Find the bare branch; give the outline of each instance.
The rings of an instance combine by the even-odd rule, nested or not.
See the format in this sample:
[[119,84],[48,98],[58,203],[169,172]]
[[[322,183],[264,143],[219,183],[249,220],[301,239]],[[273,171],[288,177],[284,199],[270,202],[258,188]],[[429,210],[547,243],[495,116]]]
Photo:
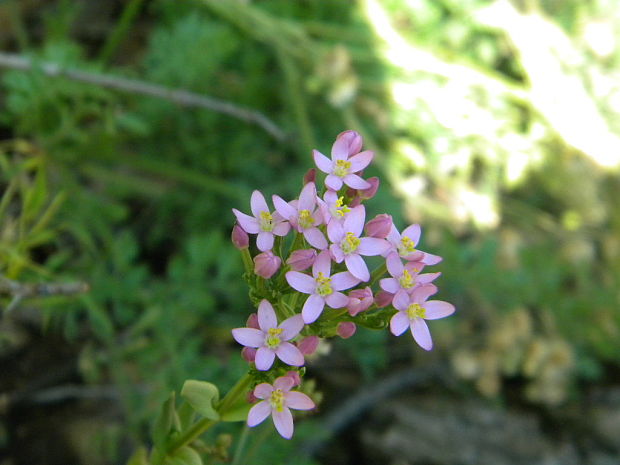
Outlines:
[[174,89],[150,83],[143,81],[70,69],[64,69],[54,63],[38,62],[22,56],[0,52],[0,67],[29,71],[38,70],[51,77],[62,77],[103,87],[136,94],[146,95],[170,101],[183,106],[204,108],[216,112],[227,115],[258,126],[263,129],[278,141],[286,140],[286,134],[272,121],[260,112],[233,104],[219,99],[179,89]]
[[87,283],[81,282],[57,283],[43,283],[39,284],[31,283],[22,283],[0,276],[0,296],[5,295],[12,296],[12,300],[4,311],[8,313],[15,309],[24,298],[39,297],[44,297],[56,295],[71,295],[84,293],[89,291],[90,287]]

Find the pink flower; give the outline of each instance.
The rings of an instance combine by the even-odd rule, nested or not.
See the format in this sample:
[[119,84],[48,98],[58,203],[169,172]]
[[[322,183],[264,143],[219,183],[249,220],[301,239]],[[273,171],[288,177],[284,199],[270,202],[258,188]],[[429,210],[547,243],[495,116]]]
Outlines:
[[436,287],[432,285],[425,285],[414,290],[410,295],[405,292],[396,294],[392,303],[398,311],[391,319],[390,324],[390,330],[395,336],[399,336],[409,328],[416,342],[424,349],[428,351],[432,349],[432,339],[427,325],[425,320],[432,320],[446,317],[454,313],[455,309],[452,304],[442,301],[427,301],[428,298],[436,292]]
[[316,350],[320,341],[319,337],[315,335],[311,335],[304,338],[297,344],[299,349],[303,355],[312,355]]
[[381,291],[376,292],[374,301],[378,308],[383,308],[391,304],[393,299],[394,295],[385,291],[381,290]]
[[291,390],[294,384],[294,380],[288,376],[284,376],[276,379],[273,385],[266,383],[262,383],[256,386],[253,392],[255,397],[262,400],[252,407],[248,414],[247,422],[248,426],[252,427],[261,423],[270,415],[279,434],[286,439],[290,439],[293,435],[294,429],[293,417],[289,409],[304,410],[309,410],[315,407],[314,402],[306,395],[300,392]]
[[280,236],[284,236],[289,232],[290,226],[288,222],[284,221],[282,217],[277,213],[271,214],[264,197],[260,191],[256,190],[252,192],[251,201],[251,209],[253,216],[247,215],[235,209],[232,210],[241,226],[248,234],[258,234],[257,239],[257,246],[259,250],[263,252],[272,249],[274,241],[274,234]]
[[249,246],[249,237],[247,233],[237,224],[234,225],[231,235],[231,239],[235,247],[240,250],[247,249]]
[[331,271],[331,261],[328,251],[323,251],[318,256],[312,268],[313,276],[294,271],[290,271],[286,273],[286,278],[290,286],[298,291],[309,295],[302,309],[303,321],[307,324],[314,322],[321,314],[326,303],[330,308],[341,308],[348,304],[348,298],[339,291],[351,288],[359,283],[359,279],[355,278],[351,273],[347,272],[338,273],[330,277]]
[[361,204],[365,200],[369,200],[375,196],[380,184],[380,181],[378,177],[371,177],[366,180],[369,184],[370,187],[363,189],[349,189],[347,192],[347,196],[352,199],[349,206],[353,207]]
[[400,234],[394,225],[391,230],[386,239],[390,242],[391,246],[383,255],[386,256],[392,252],[397,252],[400,257],[408,261],[416,261],[424,263],[426,265],[433,265],[439,263],[442,259],[441,257],[417,250],[416,247],[419,241],[421,233],[421,227],[417,224],[413,224],[408,227]]
[[343,196],[339,197],[336,191],[328,190],[324,193],[323,200],[318,199],[319,204],[325,223],[328,224],[332,221],[342,222],[346,216],[350,213],[351,209],[344,203]]
[[380,287],[385,291],[392,294],[396,294],[400,292],[405,292],[411,294],[417,287],[430,283],[438,277],[441,273],[431,273],[419,274],[425,265],[420,262],[409,262],[404,266],[398,254],[394,252],[387,256],[386,262],[388,271],[392,277],[386,278],[380,280]]
[[337,333],[341,338],[346,339],[347,339],[354,335],[356,331],[356,327],[355,323],[351,322],[340,322],[337,327]]
[[237,328],[232,330],[232,334],[235,340],[245,346],[258,349],[255,357],[256,369],[263,371],[268,370],[272,365],[276,356],[285,363],[292,366],[302,366],[304,362],[304,357],[297,347],[288,341],[297,336],[305,324],[299,314],[287,319],[278,326],[276,314],[272,306],[267,300],[263,299],[259,305],[258,312],[258,319],[259,329],[251,328]]
[[346,218],[342,224],[333,221],[328,224],[327,231],[329,239],[333,243],[330,247],[330,251],[332,256],[337,263],[341,263],[344,260],[348,270],[354,276],[362,281],[368,281],[370,278],[370,273],[361,255],[367,256],[380,255],[389,249],[389,243],[384,239],[365,237],[359,238],[364,226],[365,214],[364,206],[361,205],[354,208]]
[[300,249],[292,252],[286,263],[290,266],[293,271],[303,271],[312,266],[315,261],[317,256],[317,252],[313,249]]
[[371,162],[374,155],[373,151],[366,151],[353,155],[351,152],[358,149],[358,144],[353,139],[348,132],[339,135],[332,147],[331,154],[331,160],[317,150],[313,150],[313,155],[315,163],[320,170],[327,174],[325,181],[326,186],[332,190],[337,191],[341,189],[343,183],[355,189],[366,189],[371,186],[368,182],[364,180],[358,175],[354,174],[364,169]]
[[270,250],[257,255],[253,259],[255,265],[254,270],[256,274],[266,279],[271,278],[278,270],[281,264],[281,260],[279,256],[274,255],[272,251]]
[[316,192],[316,187],[314,183],[307,183],[302,190],[298,201],[288,203],[280,197],[276,195],[273,196],[273,201],[277,211],[281,216],[290,221],[291,225],[299,232],[303,234],[308,243],[314,247],[321,250],[326,248],[328,244],[323,234],[317,227],[324,221],[319,210],[315,208],[317,199]]
[[373,294],[370,286],[363,289],[356,289],[348,293],[349,300],[347,306],[348,311],[351,316],[355,316],[359,313],[368,309],[374,302]]
[[387,214],[379,214],[374,218],[367,223],[366,222],[365,231],[368,237],[372,237],[384,239],[387,237],[391,230],[393,224],[391,215]]
[[344,146],[346,149],[348,156],[354,155],[360,152],[363,144],[363,139],[361,135],[356,131],[352,130],[347,130],[342,132],[338,135],[336,139],[340,141],[340,144]]

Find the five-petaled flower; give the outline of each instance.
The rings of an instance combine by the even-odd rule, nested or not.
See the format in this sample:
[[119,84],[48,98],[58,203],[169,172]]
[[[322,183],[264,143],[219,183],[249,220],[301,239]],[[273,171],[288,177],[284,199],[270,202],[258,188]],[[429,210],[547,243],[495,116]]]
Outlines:
[[255,363],[258,370],[265,371],[270,369],[276,356],[285,363],[292,366],[302,366],[304,362],[304,357],[297,347],[288,341],[296,337],[304,326],[304,321],[299,314],[285,320],[278,326],[276,314],[272,306],[267,300],[263,299],[259,304],[258,313],[258,329],[248,327],[232,329],[232,334],[235,340],[245,346],[258,349],[255,356]]
[[441,257],[417,250],[416,247],[419,241],[421,233],[421,227],[417,224],[413,224],[408,227],[400,234],[394,225],[393,225],[386,239],[390,242],[390,248],[382,255],[386,256],[390,253],[395,251],[402,258],[408,261],[416,261],[424,263],[426,265],[433,265],[439,263],[442,259]]
[[256,190],[252,192],[251,201],[251,209],[253,217],[243,213],[233,208],[233,211],[241,227],[249,234],[258,234],[257,239],[257,246],[260,251],[264,252],[272,249],[274,242],[274,235],[283,236],[289,233],[290,225],[277,212],[273,213],[270,212],[264,197],[260,191]]
[[400,292],[405,292],[411,294],[417,287],[430,283],[438,277],[441,273],[426,273],[420,274],[425,265],[421,262],[407,262],[404,266],[398,254],[393,252],[389,254],[386,260],[387,269],[392,278],[385,278],[380,280],[380,285],[383,290],[391,294],[396,294]]
[[296,382],[291,376],[284,376],[276,379],[273,384],[263,383],[257,385],[253,392],[253,396],[262,400],[252,407],[248,414],[247,422],[248,426],[252,427],[261,423],[271,414],[273,422],[279,434],[286,439],[290,439],[292,437],[294,430],[293,418],[290,409],[303,410],[309,410],[315,407],[314,403],[307,395],[297,391],[290,391]]
[[417,288],[410,294],[404,292],[396,294],[392,303],[398,311],[390,320],[390,330],[396,336],[401,336],[409,327],[416,342],[425,350],[431,350],[433,345],[430,333],[425,320],[432,320],[446,317],[454,313],[455,309],[452,304],[442,301],[428,301],[426,300],[438,290],[434,285],[425,285]]

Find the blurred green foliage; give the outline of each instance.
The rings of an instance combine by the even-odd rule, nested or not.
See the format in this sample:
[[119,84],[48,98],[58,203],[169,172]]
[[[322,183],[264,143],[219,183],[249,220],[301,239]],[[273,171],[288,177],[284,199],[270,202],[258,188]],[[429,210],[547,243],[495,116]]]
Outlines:
[[[77,278],[92,284],[88,295],[36,301],[51,326],[82,346],[78,366],[85,383],[117,386],[133,445],[141,443],[161,401],[188,378],[216,381],[223,393],[245,368],[231,339],[230,328],[243,324],[250,310],[240,259],[228,239],[233,220],[230,207],[247,210],[252,189],[291,198],[298,193],[303,173],[312,166],[310,148],[325,152],[342,129],[358,129],[378,155],[369,175],[381,173],[383,185],[368,214],[389,212],[401,228],[412,222],[423,223],[425,249],[443,256],[440,298],[456,303],[460,315],[454,323],[437,324],[438,346],[451,356],[455,372],[474,382],[484,395],[502,395],[502,379],[525,377],[524,394],[530,401],[553,405],[565,401],[575,380],[604,380],[604,368],[620,366],[620,222],[618,169],[601,167],[596,148],[572,139],[556,112],[530,90],[547,86],[569,102],[567,118],[580,112],[573,82],[601,119],[593,135],[620,128],[620,84],[611,78],[620,70],[620,46],[607,54],[586,33],[588,24],[602,24],[619,43],[620,21],[613,1],[517,2],[402,0],[343,2],[268,0],[113,2],[118,9],[100,18],[94,2],[56,1],[42,11],[0,4],[0,12],[13,11],[0,45],[61,67],[130,77],[212,96],[264,112],[289,134],[281,143],[259,128],[216,112],[178,106],[161,99],[128,94],[33,71],[3,70],[0,161],[0,274],[26,282]],[[402,360],[402,340],[390,348],[381,334],[360,333],[342,346],[368,379]],[[543,18],[542,56],[557,61],[565,72],[542,83],[528,60],[530,51],[510,25],[531,17]],[[292,452],[251,444],[248,449],[260,464]],[[34,17],[41,25],[36,34],[25,26]],[[97,24],[95,37],[86,34],[84,24]]]

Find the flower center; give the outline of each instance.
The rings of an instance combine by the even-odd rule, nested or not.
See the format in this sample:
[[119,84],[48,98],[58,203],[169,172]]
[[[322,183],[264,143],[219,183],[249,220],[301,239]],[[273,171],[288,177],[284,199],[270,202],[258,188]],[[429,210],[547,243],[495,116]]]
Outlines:
[[283,328],[270,328],[267,333],[265,340],[265,344],[268,348],[272,349],[276,349],[280,345],[281,341],[279,335],[283,332]]
[[425,318],[425,316],[426,312],[424,308],[419,305],[421,304],[413,303],[407,308],[406,312],[409,319],[412,320],[416,318]]
[[345,204],[344,203],[343,196],[339,197],[334,206],[332,209],[332,216],[337,217],[344,217],[345,215],[346,214],[350,212],[350,208]]
[[416,251],[415,247],[415,243],[407,236],[403,236],[401,239],[400,243],[398,246],[398,250],[399,254],[401,257],[405,257],[411,254]]
[[400,286],[404,289],[409,289],[415,286],[415,280],[411,275],[407,269],[403,270],[403,274],[399,279]]
[[327,277],[321,272],[319,272],[316,281],[317,285],[316,288],[316,293],[322,297],[327,296],[333,293],[333,290],[331,286],[331,278]]
[[284,394],[282,390],[280,389],[275,389],[271,394],[269,401],[273,409],[274,409],[279,412],[283,411],[284,405]]
[[313,226],[315,221],[310,211],[306,209],[304,209],[299,211],[298,217],[298,221],[301,227],[304,228],[309,228]]
[[359,246],[361,242],[359,238],[355,236],[352,232],[347,232],[346,237],[342,241],[340,245],[342,250],[345,254],[349,254],[355,251]]
[[270,232],[274,229],[273,219],[272,215],[269,212],[265,211],[261,211],[259,217],[260,215],[259,224],[260,222],[260,227],[262,231]]
[[349,174],[349,170],[351,167],[351,162],[346,160],[337,160],[335,166],[332,173],[341,178],[346,176]]

